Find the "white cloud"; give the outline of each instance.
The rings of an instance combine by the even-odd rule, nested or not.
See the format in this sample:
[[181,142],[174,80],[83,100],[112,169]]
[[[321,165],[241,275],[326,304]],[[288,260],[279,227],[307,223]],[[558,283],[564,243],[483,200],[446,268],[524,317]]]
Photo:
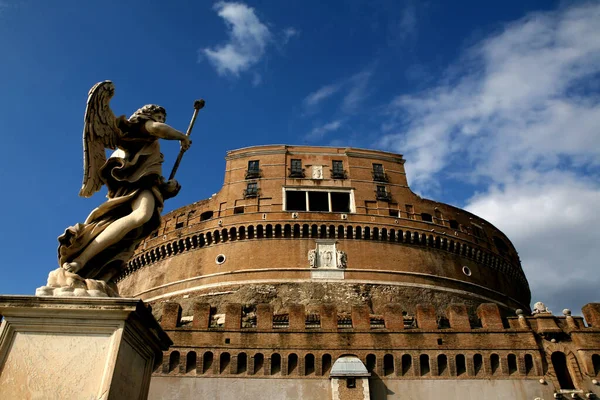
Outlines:
[[305,98],[303,102],[306,107],[310,108],[318,106],[321,102],[330,97],[336,93],[342,88],[342,84],[329,84],[331,85],[326,85],[320,88],[316,91],[311,93]]
[[292,27],[288,27],[283,30],[283,44],[287,44],[292,37],[297,36],[300,34],[300,31]]
[[316,127],[304,137],[307,140],[314,140],[323,138],[326,133],[338,130],[342,126],[343,122],[340,120],[335,120],[320,126]]
[[380,144],[405,155],[410,182],[417,190],[426,192],[437,186],[443,177],[453,174],[471,182],[489,186],[469,202],[468,209],[489,220],[509,235],[520,252],[523,264],[533,290],[533,297],[562,307],[580,307],[583,303],[600,300],[596,294],[600,279],[595,275],[600,254],[600,234],[593,230],[599,221],[600,187],[598,170],[600,165],[600,95],[598,91],[600,71],[600,4],[594,3],[564,8],[550,12],[532,14],[507,26],[469,49],[438,84],[419,94],[404,94],[394,99],[388,106],[389,118],[382,123],[383,139]]
[[229,31],[229,40],[226,44],[201,50],[220,75],[228,75],[237,76],[259,62],[265,53],[266,48],[272,38],[272,34],[266,25],[262,23],[256,15],[254,9],[242,3],[232,2],[217,2],[214,7],[220,17],[224,19]]

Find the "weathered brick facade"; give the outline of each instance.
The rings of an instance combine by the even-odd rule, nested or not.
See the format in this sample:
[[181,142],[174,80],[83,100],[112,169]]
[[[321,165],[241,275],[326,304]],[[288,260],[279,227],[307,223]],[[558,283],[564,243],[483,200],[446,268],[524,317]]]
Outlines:
[[[184,399],[191,387],[213,397],[217,387],[223,398],[235,398],[236,381],[243,377],[254,392],[246,398],[256,398],[266,381],[279,383],[283,398],[333,398],[331,386],[323,385],[335,360],[344,355],[356,355],[372,374],[369,383],[371,398],[400,398],[389,393],[410,387],[415,399],[446,392],[445,381],[472,382],[448,398],[465,398],[458,392],[477,387],[485,393],[488,380],[498,381],[506,393],[519,392],[515,399],[553,395],[565,385],[564,371],[555,372],[553,363],[566,365],[573,382],[571,392],[583,396],[596,389],[592,381],[600,371],[600,307],[592,303],[583,310],[589,327],[579,317],[539,314],[530,318],[530,292],[517,253],[509,239],[489,222],[456,207],[421,198],[408,188],[402,155],[363,149],[274,145],[253,147],[228,152],[223,188],[210,198],[165,214],[162,227],[139,247],[118,283],[121,294],[140,297],[153,305],[156,314],[175,343],[155,377],[150,398],[164,398],[175,390]],[[345,386],[340,378],[339,398],[362,398],[362,389]],[[222,380],[232,383],[220,389]],[[301,395],[289,395],[296,387]],[[525,310],[516,318],[515,309]]]

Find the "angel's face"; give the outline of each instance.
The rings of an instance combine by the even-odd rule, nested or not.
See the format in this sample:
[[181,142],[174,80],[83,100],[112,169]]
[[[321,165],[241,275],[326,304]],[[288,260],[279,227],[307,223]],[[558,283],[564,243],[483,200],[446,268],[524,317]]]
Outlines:
[[156,121],[159,122],[164,123],[166,120],[166,115],[164,113],[158,112],[160,113],[155,113],[153,116]]

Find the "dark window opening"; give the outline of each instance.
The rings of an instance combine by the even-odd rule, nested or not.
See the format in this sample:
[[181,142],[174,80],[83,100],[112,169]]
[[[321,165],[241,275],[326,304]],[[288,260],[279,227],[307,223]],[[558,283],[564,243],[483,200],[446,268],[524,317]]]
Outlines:
[[405,207],[409,219],[415,219],[414,214],[414,209],[412,205],[406,204]]
[[438,361],[438,375],[441,376],[445,375],[447,371],[448,365],[448,363],[447,356],[442,354],[443,355],[438,355],[437,359]]
[[373,166],[373,170],[372,172],[374,181],[383,182],[387,182],[387,178],[385,173],[383,169],[383,165],[381,164],[375,164],[374,162]]
[[310,191],[312,192],[308,192],[309,198],[309,211],[329,211],[329,201],[327,192],[316,192]]
[[350,212],[350,194],[348,193],[331,192],[331,202],[332,212]]
[[306,211],[306,192],[302,191],[286,191],[286,207],[287,211]]
[[257,353],[254,357],[254,373],[256,374],[261,370],[262,370],[264,363],[264,357],[262,353]]
[[213,361],[213,354],[212,352],[208,352],[204,354],[203,359],[203,365],[202,372],[205,373],[212,367]]
[[247,185],[247,187],[244,192],[244,197],[248,198],[251,197],[257,197],[258,195],[258,186],[256,182],[249,182]]
[[460,376],[466,373],[466,365],[465,356],[460,354],[456,356],[456,368],[457,376]]
[[405,376],[410,374],[412,367],[412,359],[411,355],[405,353],[402,357],[401,361],[402,365],[402,375]]
[[275,353],[271,355],[271,375],[274,375],[280,373],[281,369],[281,357],[279,354]]
[[175,226],[175,229],[180,229],[184,227],[184,222],[177,222]]
[[292,159],[291,162],[290,175],[288,176],[298,178],[303,178],[304,176],[304,170],[302,167],[302,160],[300,159]]
[[368,371],[369,372],[373,372],[375,368],[376,362],[376,356],[373,354],[368,354],[366,360],[366,367]]
[[169,363],[169,372],[173,371],[177,368],[178,368],[180,361],[180,353],[177,351],[175,351],[170,354]]
[[327,354],[324,354],[322,357],[322,375],[326,375],[330,371],[332,364],[332,359],[331,355]]
[[387,353],[384,357],[383,361],[384,367],[384,375],[387,376],[392,375],[394,372],[394,360],[393,355]]
[[569,371],[567,364],[567,360],[565,354],[561,352],[554,352],[551,357],[552,364],[555,370],[556,376],[559,382],[561,389],[568,390],[573,390],[575,389],[572,378]]
[[307,354],[305,357],[305,375],[310,375],[314,374],[315,370],[315,358],[313,354]]
[[495,236],[493,237],[493,241],[496,247],[499,251],[503,255],[509,252],[509,248],[507,244],[501,239]]
[[430,373],[429,356],[425,354],[421,354],[419,359],[420,363],[420,374],[421,376],[425,376],[429,374]]
[[247,179],[260,178],[259,160],[250,160],[248,163],[248,171],[247,169],[245,178]]
[[592,354],[592,362],[594,369],[594,373],[597,377],[600,373],[600,357],[598,354],[594,354],[593,356]]
[[490,359],[491,363],[491,371],[492,375],[496,374],[498,371],[500,365],[499,356],[496,354],[492,354]]
[[234,214],[243,214],[244,212],[244,206],[238,206],[240,207],[235,207],[234,210]]
[[213,218],[213,211],[205,211],[207,212],[203,212],[200,216],[200,221],[208,220],[212,218]]
[[226,352],[220,355],[220,373],[224,373],[229,365],[230,363],[230,354]]
[[423,221],[428,222],[433,222],[433,219],[431,214],[425,213],[421,213],[421,217]]
[[436,223],[442,225],[444,225],[443,215],[442,215],[441,211],[440,211],[436,209],[435,212]]
[[389,215],[393,217],[399,217],[399,210],[395,209],[389,209]]
[[485,234],[483,230],[480,227],[473,224],[471,225],[472,231],[474,236],[478,238],[485,238]]
[[241,352],[243,353],[239,353],[237,361],[237,374],[242,374],[246,373],[247,369],[247,357],[246,353]]
[[385,186],[378,185],[377,187],[376,194],[377,199],[380,200],[388,201],[391,199],[391,195],[387,192],[387,190]]
[[154,231],[153,233],[152,231],[151,238],[156,238],[158,235],[158,231]]
[[532,355],[528,354],[526,354],[525,357],[525,372],[527,376],[533,372],[533,359]]
[[452,229],[459,230],[459,225],[457,221],[455,220],[449,220],[449,224]]
[[332,168],[331,172],[333,180],[334,179],[345,179],[346,175],[343,166],[343,162],[339,160],[333,160],[332,163]]
[[517,362],[516,355],[514,354],[509,354],[507,358],[508,364],[508,368],[510,376],[511,375],[517,372]]
[[356,388],[356,378],[347,378],[347,388]]
[[292,375],[296,370],[298,366],[298,356],[295,354],[290,354],[288,357],[288,375]]
[[481,372],[483,365],[483,358],[481,354],[475,354],[474,357],[473,362],[474,360],[474,374],[477,375]]

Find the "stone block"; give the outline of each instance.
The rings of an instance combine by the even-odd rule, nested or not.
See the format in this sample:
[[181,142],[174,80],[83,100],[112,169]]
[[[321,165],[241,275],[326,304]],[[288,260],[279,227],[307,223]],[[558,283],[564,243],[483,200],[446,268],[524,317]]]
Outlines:
[[422,305],[420,304],[416,306],[416,312],[417,324],[418,328],[427,330],[438,329],[437,319],[434,306],[428,305]]
[[384,315],[385,327],[390,330],[404,330],[404,324],[402,311],[402,307],[399,304],[393,303],[385,306]]
[[471,328],[468,315],[466,306],[463,304],[450,304],[446,310],[446,315],[449,321],[451,329],[464,330],[470,330]]
[[269,304],[258,304],[256,308],[257,320],[257,329],[271,330],[273,327],[273,307]]
[[230,330],[239,330],[241,327],[242,309],[240,304],[235,303],[231,303],[226,305],[225,316],[225,321],[224,328]]
[[298,304],[288,306],[289,322],[289,329],[300,330],[305,330],[306,317],[305,306]]
[[163,352],[173,344],[141,300],[118,298],[74,298],[19,296],[0,296],[0,311],[5,318],[0,328],[0,399],[42,398],[47,399],[97,399],[106,400],[129,399],[147,399],[152,370],[161,363]]
[[210,304],[206,303],[195,303],[193,310],[193,320],[192,325],[193,329],[208,329],[210,322]]
[[182,309],[179,303],[171,302],[167,302],[163,304],[163,311],[161,320],[161,324],[164,329],[175,329],[180,322]]
[[337,330],[337,323],[338,325],[337,316],[337,307],[333,304],[322,304],[320,307],[320,319],[321,329],[328,330]]
[[499,308],[495,303],[483,303],[478,306],[477,311],[477,316],[481,321],[483,329],[490,329],[499,330],[504,329],[500,313]]
[[364,305],[357,306],[352,306],[351,314],[352,320],[352,328],[360,330],[370,330],[370,310],[368,306]]

